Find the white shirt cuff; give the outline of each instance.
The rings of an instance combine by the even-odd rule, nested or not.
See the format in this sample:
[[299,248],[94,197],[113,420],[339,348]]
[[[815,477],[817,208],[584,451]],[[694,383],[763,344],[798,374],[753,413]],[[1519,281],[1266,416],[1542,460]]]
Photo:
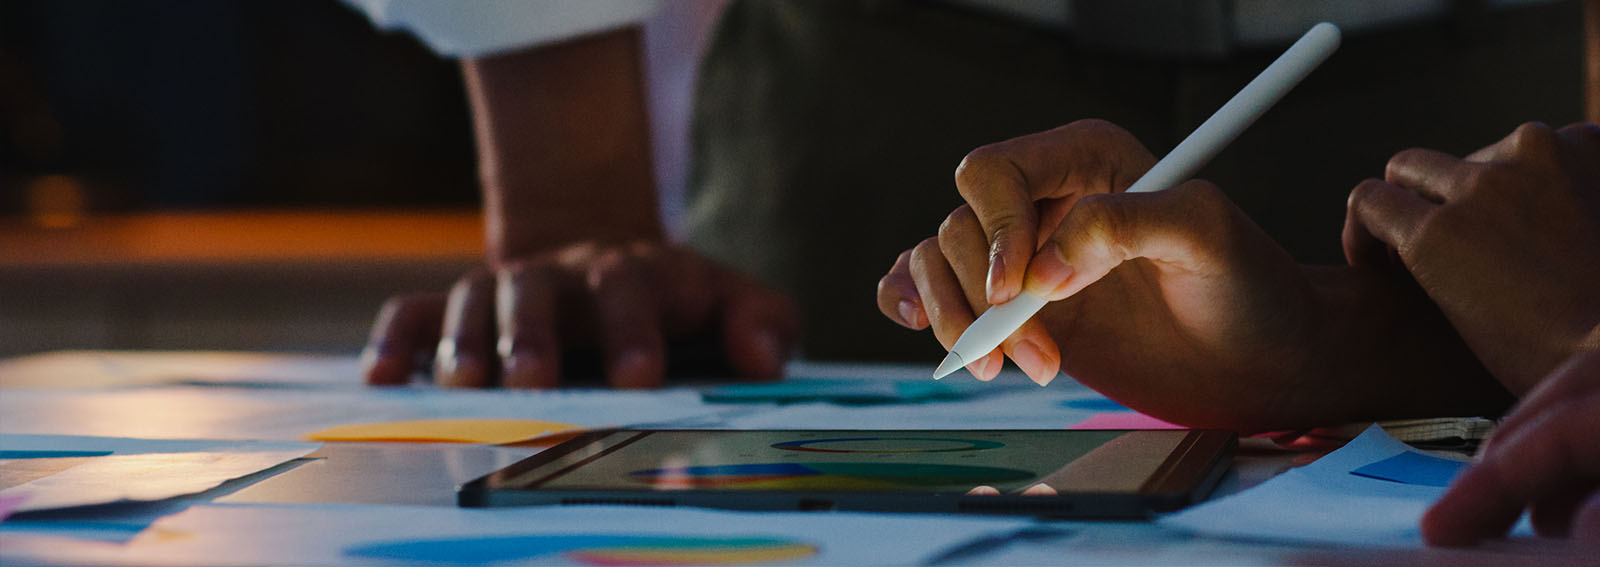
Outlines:
[[657,8],[657,0],[480,0],[458,1],[434,0],[343,0],[364,13],[379,29],[409,31],[439,55],[460,58],[478,57],[536,46],[640,23],[652,16]]

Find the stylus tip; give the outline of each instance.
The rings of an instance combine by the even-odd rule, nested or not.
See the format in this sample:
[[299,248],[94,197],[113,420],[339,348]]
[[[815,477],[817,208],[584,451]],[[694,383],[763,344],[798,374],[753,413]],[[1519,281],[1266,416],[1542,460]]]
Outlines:
[[935,371],[933,377],[936,380],[940,379],[949,375],[964,367],[966,365],[962,358],[955,352],[950,352],[943,360]]

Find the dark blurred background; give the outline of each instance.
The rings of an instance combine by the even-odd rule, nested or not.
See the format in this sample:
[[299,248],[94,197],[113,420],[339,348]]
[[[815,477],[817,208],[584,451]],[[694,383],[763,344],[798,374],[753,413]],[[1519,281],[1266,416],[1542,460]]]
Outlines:
[[0,6],[0,178],[4,191],[0,212],[21,213],[41,175],[68,173],[79,183],[88,208],[100,211],[155,209],[413,207],[474,207],[477,201],[471,130],[457,63],[435,56],[408,35],[378,33],[362,15],[334,1],[234,2],[199,0],[0,0]]
[[112,348],[231,349],[354,352],[383,299],[399,290],[442,289],[481,258],[481,227],[469,114],[457,63],[434,55],[409,35],[380,33],[359,13],[333,0],[302,1],[98,0],[0,0],[0,356],[59,349]]
[[[385,298],[400,291],[441,290],[482,261],[483,241],[472,130],[458,62],[435,55],[409,34],[380,32],[359,12],[335,0],[0,0],[0,356],[64,349],[226,349],[353,352],[364,344],[368,327]],[[665,215],[681,217],[680,195],[686,173],[689,100],[699,51],[723,1],[687,0],[664,5],[645,33],[657,170]]]

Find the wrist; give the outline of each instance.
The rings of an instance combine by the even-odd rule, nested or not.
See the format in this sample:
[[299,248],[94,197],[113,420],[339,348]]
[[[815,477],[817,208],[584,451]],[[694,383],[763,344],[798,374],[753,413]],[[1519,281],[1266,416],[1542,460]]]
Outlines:
[[616,243],[663,239],[653,180],[637,28],[628,28],[543,47],[466,61],[463,68],[473,113],[483,191],[488,258],[491,263],[540,253],[577,242]]
[[1497,415],[1515,400],[1507,390],[1488,372],[1425,292],[1405,272],[1365,266],[1306,266],[1306,271],[1322,303],[1324,331],[1320,356],[1312,358],[1325,375],[1318,377],[1338,389],[1333,395],[1341,396],[1362,420],[1442,416]]

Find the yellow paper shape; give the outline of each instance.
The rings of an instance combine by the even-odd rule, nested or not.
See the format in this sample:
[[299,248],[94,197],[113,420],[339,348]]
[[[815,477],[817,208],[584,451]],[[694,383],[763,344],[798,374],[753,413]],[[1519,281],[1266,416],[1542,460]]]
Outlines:
[[450,443],[505,444],[526,441],[558,433],[586,429],[582,426],[549,421],[518,419],[428,419],[336,426],[305,435],[306,439],[313,441],[344,442]]

